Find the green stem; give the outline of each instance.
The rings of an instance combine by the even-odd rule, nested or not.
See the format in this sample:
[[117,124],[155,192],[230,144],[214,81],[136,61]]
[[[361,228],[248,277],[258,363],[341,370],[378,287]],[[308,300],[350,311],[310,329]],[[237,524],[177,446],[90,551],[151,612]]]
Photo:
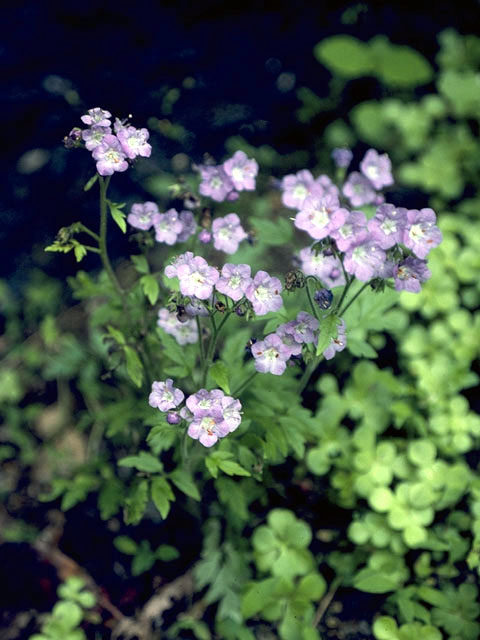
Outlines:
[[312,311],[314,315],[317,320],[320,320],[316,307],[313,300],[309,286],[310,280],[308,276],[307,275],[306,282],[306,290],[308,298]]
[[95,253],[100,254],[100,249],[96,247],[93,247],[89,245],[81,245],[88,251],[94,252]]
[[91,230],[82,223],[79,223],[79,227],[80,231],[81,231],[88,234],[89,235],[98,242],[100,241],[100,236],[96,233]]
[[259,372],[255,370],[255,371],[246,378],[232,393],[232,396],[236,397],[255,377],[257,374]]
[[202,370],[205,366],[205,352],[203,338],[202,333],[202,329],[199,316],[197,315],[195,318],[197,326],[198,333],[199,339],[199,349],[201,364]]
[[102,262],[112,284],[121,298],[124,308],[126,307],[125,300],[125,293],[119,282],[111,265],[107,250],[106,233],[107,235],[107,203],[106,194],[110,181],[110,177],[107,177],[105,181],[102,176],[99,176],[100,196],[100,223],[99,246],[100,254]]
[[370,283],[371,282],[366,282],[356,293],[349,301],[344,308],[340,311],[338,313],[339,316],[342,316],[352,304],[366,288]]
[[321,361],[323,356],[315,356],[310,362],[307,366],[299,382],[298,393],[302,393],[306,387],[312,375],[317,368]]
[[350,287],[353,281],[353,278],[349,279],[347,275],[346,278],[346,285],[345,283],[344,289],[336,307],[337,311],[341,306]]

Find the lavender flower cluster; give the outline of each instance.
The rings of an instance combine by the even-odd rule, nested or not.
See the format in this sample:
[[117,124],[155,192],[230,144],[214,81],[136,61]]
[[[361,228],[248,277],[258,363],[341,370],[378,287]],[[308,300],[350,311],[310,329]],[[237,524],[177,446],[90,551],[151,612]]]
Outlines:
[[148,142],[149,136],[148,130],[144,128],[138,129],[130,125],[126,121],[122,121],[116,118],[112,128],[112,115],[109,111],[97,107],[88,110],[87,114],[81,116],[82,123],[89,125],[87,129],[74,128],[65,139],[66,147],[82,146],[82,140],[86,149],[90,150],[96,163],[97,172],[102,176],[109,176],[116,172],[125,172],[129,166],[129,162],[139,156],[150,157],[152,149]]
[[[367,282],[374,278],[394,278],[395,289],[419,293],[421,286],[431,275],[425,260],[430,250],[441,242],[442,235],[436,224],[436,215],[432,209],[410,210],[385,203],[383,195],[377,191],[393,183],[390,160],[386,154],[380,155],[370,148],[360,164],[361,173],[352,171],[343,185],[342,192],[324,174],[315,180],[308,170],[284,177],[281,184],[283,205],[298,210],[293,223],[296,227],[307,232],[314,241],[323,241],[325,248],[319,253],[308,247],[299,252],[302,271],[307,275],[314,275],[329,287],[345,285],[342,263],[345,272],[361,281]],[[378,203],[374,217],[369,220],[363,211],[349,208],[373,204]],[[350,202],[348,207],[341,201],[342,195]],[[343,255],[341,261],[339,257],[340,251]]]
[[247,157],[243,151],[237,151],[232,157],[220,165],[197,165],[194,167],[199,173],[201,178],[201,182],[199,186],[199,193],[204,196],[207,196],[218,202],[226,200],[232,201],[238,199],[238,192],[244,190],[253,191],[255,188],[255,179],[258,172],[258,165],[256,161]]
[[220,439],[237,429],[242,419],[242,406],[239,400],[225,394],[219,388],[209,391],[202,389],[186,398],[184,406],[179,409],[185,397],[183,391],[173,387],[173,379],[168,379],[164,382],[155,381],[152,385],[152,390],[149,397],[149,405],[167,413],[166,420],[171,424],[178,424],[183,420],[189,425],[187,433],[191,438],[196,439],[206,447],[211,447]]

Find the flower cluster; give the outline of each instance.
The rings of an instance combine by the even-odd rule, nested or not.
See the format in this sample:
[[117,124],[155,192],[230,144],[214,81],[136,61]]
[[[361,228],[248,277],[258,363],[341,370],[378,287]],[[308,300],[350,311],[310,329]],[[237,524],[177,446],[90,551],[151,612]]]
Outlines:
[[173,336],[180,345],[195,343],[198,341],[198,330],[196,322],[193,318],[188,315],[180,320],[178,314],[175,312],[170,311],[166,308],[161,308],[158,313],[157,325],[167,333]]
[[171,246],[179,242],[185,242],[192,235],[196,232],[197,226],[192,212],[185,210],[179,213],[175,208],[170,209],[164,213],[160,213],[157,205],[152,202],[134,203],[127,218],[127,222],[134,228],[147,231],[153,227],[155,232],[155,238],[157,242],[166,244]]
[[[436,224],[436,216],[433,209],[409,210],[386,203],[378,205],[374,215],[369,221],[363,211],[350,209],[342,203],[339,191],[328,187],[322,175],[316,182],[307,170],[283,179],[283,200],[286,205],[298,209],[294,222],[296,227],[307,232],[314,241],[323,241],[324,249],[316,251],[309,247],[300,251],[299,258],[304,275],[314,275],[329,288],[345,284],[342,263],[345,273],[362,281],[367,282],[374,278],[394,278],[394,285],[397,290],[420,291],[421,284],[431,276],[424,260],[431,249],[441,243],[442,235]],[[353,207],[360,206],[384,200],[376,191],[393,183],[390,160],[386,154],[380,155],[371,148],[360,163],[361,172],[351,172],[341,190]],[[324,190],[323,195],[317,185],[321,179]]]
[[251,191],[255,189],[255,181],[258,170],[258,165],[256,161],[247,157],[243,151],[237,151],[232,157],[220,165],[197,165],[194,167],[199,173],[201,178],[201,182],[199,186],[199,194],[209,197],[218,202],[228,200],[232,201],[238,199],[238,192],[244,190]]
[[102,176],[109,176],[116,172],[122,172],[128,170],[129,162],[140,156],[147,157],[151,156],[151,145],[147,142],[149,138],[149,131],[144,128],[138,129],[116,118],[112,127],[112,116],[110,112],[97,107],[88,110],[87,114],[81,117],[82,122],[89,127],[83,130],[76,128],[72,130],[65,140],[66,147],[79,146],[82,139],[86,149],[90,150],[96,163],[97,172]]
[[167,412],[167,421],[171,424],[178,424],[183,420],[189,425],[187,433],[191,438],[199,440],[204,447],[211,447],[219,440],[237,429],[242,419],[242,406],[239,400],[226,395],[219,389],[214,389],[210,391],[203,389],[187,397],[184,406],[179,409],[185,397],[182,391],[173,387],[173,382],[170,378],[163,382],[153,381],[152,390],[149,397],[149,405],[163,412]]
[[[287,364],[291,357],[301,356],[303,345],[316,343],[318,339],[319,321],[307,312],[300,311],[295,320],[279,325],[275,332],[268,335],[262,340],[254,343],[251,347],[251,352],[255,360],[255,369],[261,373],[271,373],[275,375],[280,375],[285,371]],[[337,329],[338,333],[337,338],[333,339],[323,354],[326,359],[331,359],[336,351],[341,351],[346,346],[345,325],[343,319]]]

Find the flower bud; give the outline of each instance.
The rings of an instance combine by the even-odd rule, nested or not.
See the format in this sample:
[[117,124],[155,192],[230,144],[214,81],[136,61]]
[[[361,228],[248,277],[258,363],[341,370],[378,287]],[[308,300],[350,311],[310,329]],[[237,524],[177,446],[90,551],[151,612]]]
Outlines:
[[327,309],[331,306],[333,299],[333,295],[331,291],[327,289],[323,288],[324,289],[317,290],[314,295],[314,301],[318,304],[321,309]]

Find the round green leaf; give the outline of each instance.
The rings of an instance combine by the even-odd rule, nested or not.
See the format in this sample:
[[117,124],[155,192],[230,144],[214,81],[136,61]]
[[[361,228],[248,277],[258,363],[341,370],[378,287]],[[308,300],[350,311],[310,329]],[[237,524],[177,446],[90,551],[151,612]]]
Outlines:
[[348,531],[348,536],[352,542],[358,545],[364,544],[368,541],[370,537],[370,533],[368,527],[361,522],[354,522],[349,525]]
[[382,616],[376,620],[373,625],[373,632],[377,640],[398,640],[398,629],[396,621],[392,618],[387,616]]
[[412,523],[407,526],[403,531],[403,535],[405,542],[409,547],[414,548],[422,544],[426,540],[427,536],[427,531],[422,527],[418,525]]
[[347,78],[354,78],[370,74],[373,70],[373,60],[367,44],[353,37],[346,35],[338,35],[324,40],[317,44],[314,49],[314,54],[321,63],[328,67],[331,72]]
[[393,494],[391,490],[385,487],[377,487],[370,495],[368,499],[370,504],[372,508],[379,512],[388,512],[393,502],[394,498]]
[[273,532],[268,526],[262,525],[255,530],[252,539],[253,547],[260,552],[267,552],[271,550],[277,545],[277,541]]
[[408,447],[408,457],[412,463],[420,467],[430,465],[434,462],[436,455],[436,446],[429,440],[417,440],[410,443]]

